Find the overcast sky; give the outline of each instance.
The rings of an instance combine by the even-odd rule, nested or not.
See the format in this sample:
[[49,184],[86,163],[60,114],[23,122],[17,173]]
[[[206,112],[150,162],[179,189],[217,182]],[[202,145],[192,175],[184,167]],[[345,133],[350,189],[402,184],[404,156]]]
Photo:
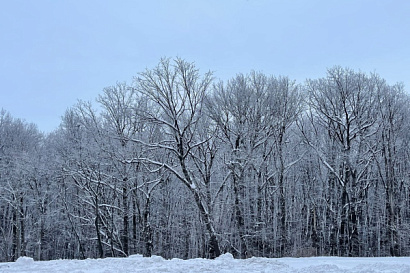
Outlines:
[[376,72],[390,83],[403,82],[408,90],[410,85],[410,0],[304,0],[280,1],[270,0],[166,0],[162,1],[148,0],[143,1],[71,0],[62,1],[52,0],[1,0],[0,15],[0,107],[10,112],[13,117],[36,123],[41,131],[50,132],[59,126],[61,117],[67,108],[73,106],[79,100],[94,100],[104,87],[120,82],[131,82],[133,76],[147,68],[153,68],[162,57],[179,57],[194,62],[202,72],[212,70],[217,78],[226,80],[238,73],[247,73],[252,69],[268,74],[289,76],[301,83],[307,78],[318,78],[326,75],[326,68],[339,65],[368,73]]

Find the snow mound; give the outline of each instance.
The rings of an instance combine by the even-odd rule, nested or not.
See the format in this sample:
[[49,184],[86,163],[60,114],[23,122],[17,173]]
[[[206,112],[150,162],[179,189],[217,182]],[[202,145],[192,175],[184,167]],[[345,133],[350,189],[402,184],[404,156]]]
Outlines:
[[131,255],[127,258],[130,259],[135,259],[133,260],[138,259],[143,259],[143,255],[139,254],[133,254],[135,255]]
[[34,263],[34,259],[30,257],[21,256],[23,257],[19,257],[16,261],[16,263],[21,265],[26,264],[30,264]]
[[234,259],[233,255],[230,253],[227,253],[223,254],[216,258],[216,260],[230,260]]
[[162,257],[160,256],[156,256],[154,255],[149,258],[147,258],[148,261],[149,259],[151,263],[160,263],[165,261],[166,260]]

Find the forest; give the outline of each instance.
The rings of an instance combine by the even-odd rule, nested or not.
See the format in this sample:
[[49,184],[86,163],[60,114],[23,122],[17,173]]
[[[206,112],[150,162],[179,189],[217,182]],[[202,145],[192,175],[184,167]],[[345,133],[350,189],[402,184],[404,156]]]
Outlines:
[[217,80],[211,72],[201,72],[194,63],[178,58],[162,58],[157,65],[136,75],[130,84],[120,82],[105,88],[94,102],[79,101],[65,112],[59,127],[47,134],[40,132],[36,125],[11,116],[5,109],[0,111],[0,262],[13,261],[22,256],[32,257],[36,260],[123,257],[138,253],[146,256],[159,255],[165,258],[214,258],[229,251],[235,258],[264,257],[345,256],[353,257],[396,256],[410,256],[410,97],[401,83],[391,85],[374,72],[368,74],[337,66],[328,69],[321,78],[299,83],[285,76],[274,76],[255,71],[237,75],[226,81]]

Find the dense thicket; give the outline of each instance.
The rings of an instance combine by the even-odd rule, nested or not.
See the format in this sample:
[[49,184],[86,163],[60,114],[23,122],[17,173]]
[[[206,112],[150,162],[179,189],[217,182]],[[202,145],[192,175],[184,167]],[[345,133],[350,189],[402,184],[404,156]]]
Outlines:
[[363,73],[339,67],[330,68],[324,78],[308,80],[302,85],[286,77],[274,77],[255,72],[240,74],[226,82],[215,81],[210,73],[201,74],[193,64],[180,59],[162,59],[157,67],[141,72],[130,85],[120,83],[104,89],[95,104],[81,102],[66,111],[59,128],[46,136],[40,133],[35,126],[14,118],[3,110],[0,115],[0,261],[12,261],[23,255],[42,260],[48,259],[123,256],[139,253],[173,258],[215,257],[227,251],[239,258],[258,256],[272,257],[318,255],[363,256],[410,256],[410,101],[401,84],[389,85],[377,75]]

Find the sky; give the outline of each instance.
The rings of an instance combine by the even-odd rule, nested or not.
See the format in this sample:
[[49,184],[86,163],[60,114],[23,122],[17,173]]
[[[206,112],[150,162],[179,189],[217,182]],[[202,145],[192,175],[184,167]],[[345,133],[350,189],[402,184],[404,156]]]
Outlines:
[[78,100],[94,101],[105,87],[121,82],[132,83],[132,78],[140,72],[155,67],[162,57],[180,57],[195,64],[203,73],[212,70],[217,79],[227,80],[239,73],[247,73],[254,70],[270,75],[287,76],[302,84],[307,78],[326,77],[326,69],[337,65],[368,73],[376,72],[390,84],[404,83],[406,90],[410,90],[410,1],[406,0],[238,0],[123,0],[119,1],[99,0],[0,0],[0,107],[15,117],[38,125],[39,130],[47,133],[57,129],[66,110],[76,104]]

